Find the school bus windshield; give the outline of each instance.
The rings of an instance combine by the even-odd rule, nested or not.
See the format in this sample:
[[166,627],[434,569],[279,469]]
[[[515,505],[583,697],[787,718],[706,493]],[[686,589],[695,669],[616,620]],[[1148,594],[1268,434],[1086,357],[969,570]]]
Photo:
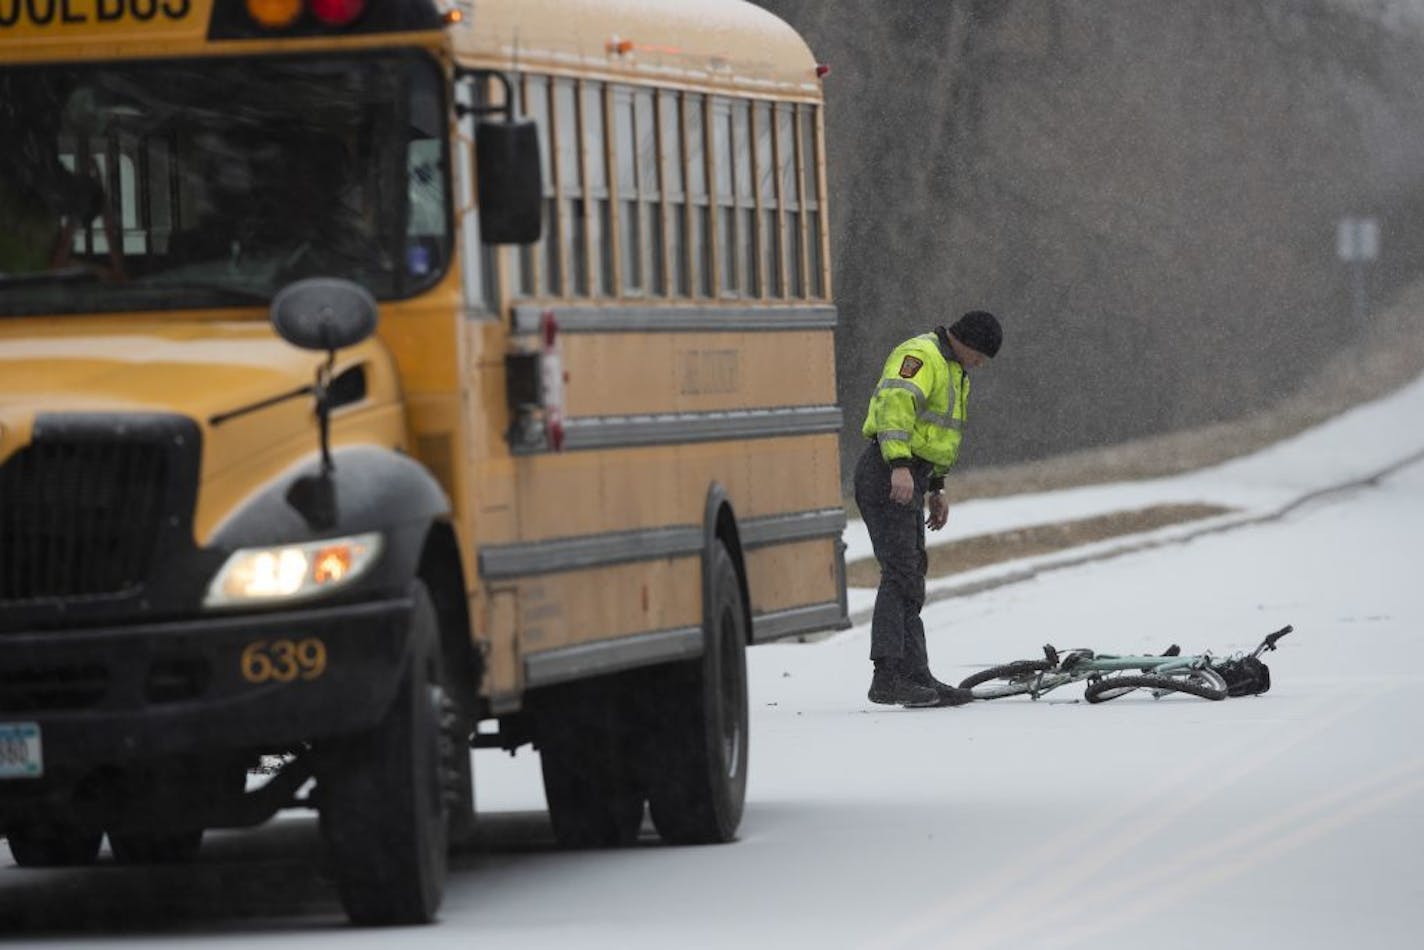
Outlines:
[[221,307],[267,300],[288,281],[312,275],[348,277],[384,298],[407,296],[434,282],[450,257],[450,229],[444,167],[444,104],[435,63],[417,55],[256,58],[0,69],[0,316]]

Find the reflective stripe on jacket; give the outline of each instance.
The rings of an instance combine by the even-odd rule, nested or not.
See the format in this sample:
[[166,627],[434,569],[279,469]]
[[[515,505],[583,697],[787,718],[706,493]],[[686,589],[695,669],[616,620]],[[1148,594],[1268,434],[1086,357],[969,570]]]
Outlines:
[[943,475],[956,461],[966,414],[970,378],[960,363],[946,356],[934,332],[908,339],[892,351],[884,366],[881,378],[872,396],[862,431],[864,436],[878,440],[882,456],[888,464],[916,457],[932,463],[935,476]]

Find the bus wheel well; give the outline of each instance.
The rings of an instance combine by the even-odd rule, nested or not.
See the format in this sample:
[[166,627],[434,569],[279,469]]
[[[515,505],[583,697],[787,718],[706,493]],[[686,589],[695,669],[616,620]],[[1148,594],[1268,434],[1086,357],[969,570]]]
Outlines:
[[735,515],[729,502],[721,493],[715,485],[711,495],[712,509],[709,513],[710,542],[704,558],[710,563],[712,552],[711,544],[721,543],[727,550],[735,567],[741,589],[748,643],[752,642],[751,602],[748,584],[748,574]]
[[431,526],[422,551],[418,572],[432,599],[438,619],[441,648],[449,677],[456,693],[455,698],[461,708],[472,720],[477,717],[479,705],[479,686],[483,673],[483,660],[474,647],[470,634],[470,619],[458,544],[451,526],[444,522],[436,522]]

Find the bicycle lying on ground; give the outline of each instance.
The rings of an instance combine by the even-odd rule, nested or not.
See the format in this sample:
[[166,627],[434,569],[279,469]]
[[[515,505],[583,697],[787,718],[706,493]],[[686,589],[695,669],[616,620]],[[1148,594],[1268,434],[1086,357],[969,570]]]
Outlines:
[[1294,629],[1290,624],[1267,636],[1250,654],[1238,653],[1220,660],[1209,654],[1183,655],[1176,644],[1159,656],[1095,654],[1091,649],[1074,649],[1061,654],[1051,645],[1044,646],[1044,660],[1021,660],[983,670],[964,679],[959,688],[971,690],[975,699],[994,699],[1024,694],[1034,698],[1073,682],[1086,681],[1085,697],[1089,703],[1101,703],[1140,689],[1150,689],[1155,699],[1176,691],[1215,701],[1232,696],[1257,695],[1270,689],[1269,670],[1259,657],[1265,652],[1275,650],[1277,642]]

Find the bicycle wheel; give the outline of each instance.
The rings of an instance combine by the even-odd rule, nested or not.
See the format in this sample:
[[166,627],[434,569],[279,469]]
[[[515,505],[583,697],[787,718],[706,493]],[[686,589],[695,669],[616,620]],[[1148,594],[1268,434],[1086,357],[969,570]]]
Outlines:
[[1051,664],[1045,660],[1020,660],[986,669],[963,679],[959,688],[971,690],[975,699],[992,699],[1031,693],[1038,683],[1040,675],[1051,668]]
[[1100,703],[1125,694],[1132,689],[1147,688],[1154,690],[1159,695],[1166,692],[1181,692],[1211,700],[1226,699],[1227,691],[1201,678],[1187,676],[1181,677],[1148,674],[1138,675],[1108,677],[1089,684],[1085,691],[1085,697],[1089,703]]
[[1125,678],[1120,676],[1100,679],[1090,681],[1085,691],[1089,702],[1098,703],[1109,701],[1128,694],[1140,687],[1134,684],[1121,684],[1113,681]]

